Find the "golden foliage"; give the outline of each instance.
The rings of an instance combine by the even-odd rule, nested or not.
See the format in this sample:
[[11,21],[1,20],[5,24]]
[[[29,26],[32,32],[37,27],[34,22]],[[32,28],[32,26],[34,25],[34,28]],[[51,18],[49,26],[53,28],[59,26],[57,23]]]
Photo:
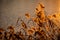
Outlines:
[[30,18],[30,14],[28,13],[26,13],[25,16],[28,20]]
[[21,24],[23,27],[24,28],[26,29],[27,27],[25,23],[23,21]]
[[[10,31],[5,33],[4,36],[8,36],[5,38],[7,40],[7,39],[10,40],[10,39],[13,40],[14,39],[14,40],[29,40],[28,38],[29,38],[29,36],[32,36],[31,38],[33,38],[34,40],[36,39],[36,40],[57,40],[57,38],[56,35],[60,34],[60,14],[59,13],[58,14],[56,13],[56,14],[49,15],[46,17],[45,13],[44,13],[44,9],[45,8],[43,4],[39,3],[35,10],[36,11],[36,17],[32,17],[30,20],[32,20],[37,26],[34,25],[33,26],[29,27],[28,23],[27,24],[24,22],[24,20],[21,19],[20,21],[21,21],[22,29],[24,29],[22,31],[20,29],[19,32],[17,32],[14,34],[15,31],[14,31],[15,30],[13,26],[10,26],[8,28]],[[29,19],[30,18],[30,14],[29,13],[27,13],[25,15],[26,18]],[[3,32],[4,30],[0,28],[0,34],[1,34],[1,32]],[[19,22],[19,17],[17,21],[17,24]],[[19,29],[21,26],[19,26]],[[22,34],[21,32],[23,32]],[[54,38],[53,36],[55,36]],[[13,33],[10,33],[13,32]],[[29,39],[32,40],[32,39]],[[24,30],[24,32],[23,31]],[[10,35],[12,35],[10,36]],[[52,35],[54,35],[52,36]],[[4,39],[2,38],[2,39]],[[11,38],[9,39],[9,38]],[[28,26],[27,25],[28,25]],[[29,27],[29,28],[28,27]],[[25,34],[24,34],[25,33]],[[9,34],[9,35],[8,34]],[[2,37],[2,36],[1,37]],[[28,37],[27,37],[28,36]],[[56,37],[56,38],[55,38]]]

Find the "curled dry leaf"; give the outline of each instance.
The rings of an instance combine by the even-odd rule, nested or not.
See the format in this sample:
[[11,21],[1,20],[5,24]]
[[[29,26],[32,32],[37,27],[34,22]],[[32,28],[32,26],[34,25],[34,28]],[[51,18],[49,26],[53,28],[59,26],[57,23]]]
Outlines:
[[28,20],[30,18],[30,14],[28,13],[25,14],[25,15]]
[[35,31],[36,30],[34,26],[31,26],[31,30]]
[[27,32],[28,35],[32,35],[34,31],[30,29],[27,31]]
[[23,27],[24,28],[26,29],[27,27],[25,23],[23,21],[21,24]]

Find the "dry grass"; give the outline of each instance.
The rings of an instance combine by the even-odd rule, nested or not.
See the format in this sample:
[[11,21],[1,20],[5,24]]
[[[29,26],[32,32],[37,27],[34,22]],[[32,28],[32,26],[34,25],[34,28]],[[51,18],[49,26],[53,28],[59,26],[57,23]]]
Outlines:
[[[31,18],[31,21],[33,21],[37,26],[34,25],[29,28],[28,28],[28,26],[27,26],[28,24],[25,23],[24,20],[21,19],[19,17],[16,23],[17,23],[17,26],[19,21],[21,21],[21,24],[20,24],[21,26],[19,27],[20,28],[20,30],[19,30],[20,32],[17,32],[15,33],[14,29],[15,30],[13,26],[9,26],[7,30],[11,30],[7,32],[7,31],[5,31],[5,30],[3,31],[3,29],[2,28],[0,29],[0,40],[60,40],[59,38],[60,38],[60,14],[53,14],[53,15],[46,16],[44,12],[44,5],[43,4],[39,4],[38,7],[37,6],[35,11],[36,11],[36,17],[33,17]],[[27,18],[29,19],[30,18],[30,14],[28,13],[25,14],[26,17]],[[25,31],[22,33],[21,29],[23,29]],[[5,32],[4,31],[5,31]],[[3,32],[3,33],[2,33]],[[58,36],[59,35],[59,36]]]

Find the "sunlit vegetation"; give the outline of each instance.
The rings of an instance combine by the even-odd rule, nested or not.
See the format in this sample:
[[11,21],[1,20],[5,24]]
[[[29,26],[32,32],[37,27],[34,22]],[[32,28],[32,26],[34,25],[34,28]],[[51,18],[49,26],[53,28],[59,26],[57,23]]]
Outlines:
[[[22,18],[19,18],[17,19],[16,25],[18,25],[19,20],[21,23],[19,24],[19,27],[20,29],[19,32],[15,32],[16,29],[14,29],[15,27],[11,25],[11,26],[8,26],[8,28],[7,29],[8,31],[5,30],[3,28],[0,28],[0,40],[60,40],[60,14],[59,13],[56,13],[51,15],[48,15],[46,16],[44,11],[46,11],[44,10],[45,7],[44,7],[44,5],[40,3],[38,4],[38,6],[36,7],[35,12],[36,12],[36,17],[30,17],[30,14],[28,13],[25,14],[25,16],[27,18],[27,21],[29,19],[30,21],[29,20],[27,24],[24,22],[24,20],[22,20]],[[33,25],[29,25],[29,26],[27,26],[29,22],[31,21],[31,22],[34,22],[32,23]],[[23,30],[21,31],[21,30]],[[35,24],[35,25],[34,24]],[[17,27],[17,26],[16,26]],[[30,27],[29,26],[30,26]],[[28,28],[29,27],[29,28]]]

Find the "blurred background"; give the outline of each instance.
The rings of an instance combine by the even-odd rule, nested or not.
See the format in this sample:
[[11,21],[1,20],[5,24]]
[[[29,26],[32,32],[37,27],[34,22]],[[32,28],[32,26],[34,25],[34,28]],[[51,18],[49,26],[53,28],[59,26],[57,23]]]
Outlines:
[[11,25],[15,25],[18,17],[20,17],[21,16],[24,20],[24,15],[26,12],[30,13],[31,16],[34,16],[35,14],[35,9],[38,3],[43,3],[45,6],[45,11],[47,15],[55,13],[60,12],[60,0],[0,0],[0,27],[5,29],[6,28],[10,25],[13,24]]

